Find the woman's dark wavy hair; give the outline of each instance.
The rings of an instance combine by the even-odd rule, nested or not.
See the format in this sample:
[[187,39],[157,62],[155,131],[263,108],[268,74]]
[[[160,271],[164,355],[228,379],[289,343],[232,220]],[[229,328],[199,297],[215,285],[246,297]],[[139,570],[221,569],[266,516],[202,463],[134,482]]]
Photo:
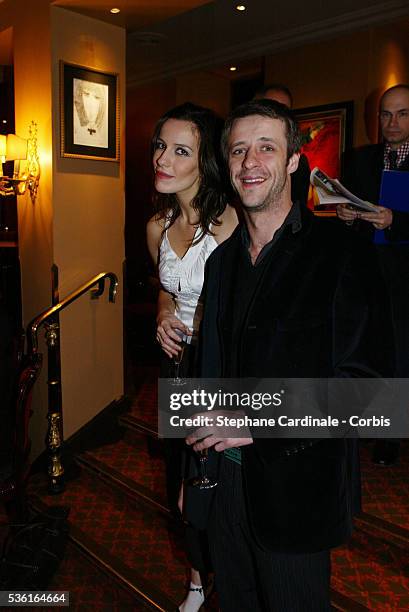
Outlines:
[[[151,143],[151,155],[153,156],[162,127],[168,119],[174,119],[191,122],[199,132],[199,141],[198,162],[200,179],[198,192],[191,202],[193,209],[198,212],[201,231],[195,242],[196,244],[205,234],[211,234],[210,225],[220,225],[218,218],[226,208],[228,189],[226,178],[222,177],[221,170],[223,166],[221,155],[220,140],[223,122],[212,110],[188,102],[171,109],[161,117],[155,128]],[[153,203],[158,218],[162,219],[168,216],[168,227],[174,223],[181,212],[176,194],[162,194],[154,190]]]

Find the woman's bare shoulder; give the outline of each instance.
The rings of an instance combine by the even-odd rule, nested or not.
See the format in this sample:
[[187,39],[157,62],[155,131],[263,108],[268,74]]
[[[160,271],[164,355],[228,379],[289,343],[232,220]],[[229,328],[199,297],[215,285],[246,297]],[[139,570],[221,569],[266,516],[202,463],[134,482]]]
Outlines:
[[160,213],[156,213],[148,220],[147,225],[147,227],[149,227],[153,229],[157,229],[161,231],[164,229],[166,220],[166,214]]
[[156,265],[157,262],[158,254],[158,250],[162,239],[163,233],[165,228],[166,216],[156,214],[151,217],[147,223],[146,230],[146,235],[148,248],[153,260]]
[[230,205],[227,205],[226,208],[218,220],[221,222],[221,225],[214,226],[213,229],[216,241],[219,244],[228,238],[232,233],[238,224],[238,219],[236,211],[234,207]]
[[152,238],[156,238],[159,240],[165,228],[166,222],[166,215],[157,213],[151,217],[147,223],[146,229],[148,237]]

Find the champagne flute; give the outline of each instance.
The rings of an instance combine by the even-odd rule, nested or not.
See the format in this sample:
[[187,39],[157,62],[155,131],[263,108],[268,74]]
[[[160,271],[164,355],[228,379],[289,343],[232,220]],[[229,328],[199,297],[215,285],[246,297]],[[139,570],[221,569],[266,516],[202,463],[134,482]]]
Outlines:
[[200,489],[200,490],[204,490],[211,489],[217,486],[218,482],[213,479],[209,478],[207,472],[208,452],[207,448],[198,452],[199,456],[199,462],[200,476],[192,480],[191,485]]
[[184,352],[188,342],[188,336],[181,331],[177,329],[175,331],[180,338],[180,351],[173,357],[174,367],[175,365],[174,373],[174,377],[172,383],[172,385],[180,386],[186,384],[185,380],[179,376],[180,366],[183,358]]

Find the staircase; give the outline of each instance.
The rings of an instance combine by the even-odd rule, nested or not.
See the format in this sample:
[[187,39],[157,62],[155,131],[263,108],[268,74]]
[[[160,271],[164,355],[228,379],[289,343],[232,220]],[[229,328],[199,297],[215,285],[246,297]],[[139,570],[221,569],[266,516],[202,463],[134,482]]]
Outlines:
[[[179,525],[169,514],[165,497],[165,474],[160,440],[157,439],[156,407],[156,370],[152,368],[139,389],[129,412],[119,416],[121,438],[75,456],[79,475],[67,483],[66,491],[57,498],[47,495],[43,475],[33,475],[30,485],[34,505],[40,507],[57,503],[70,506],[71,535],[66,557],[49,589],[70,590],[73,609],[114,610],[154,610],[173,611],[184,597],[188,566],[183,551],[182,533]],[[405,444],[401,464],[394,468],[373,467],[368,458],[369,446],[363,444],[364,512],[357,521],[355,533],[350,545],[333,551],[332,602],[334,609],[351,612],[369,610],[392,612],[409,609],[409,489],[408,485],[409,445]],[[208,609],[217,610],[217,595],[213,595]]]

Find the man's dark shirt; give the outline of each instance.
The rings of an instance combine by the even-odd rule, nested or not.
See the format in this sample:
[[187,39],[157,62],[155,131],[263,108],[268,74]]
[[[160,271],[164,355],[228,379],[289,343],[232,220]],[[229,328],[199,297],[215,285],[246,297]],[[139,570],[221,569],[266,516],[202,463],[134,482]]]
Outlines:
[[231,349],[230,354],[235,356],[235,360],[229,362],[228,367],[230,370],[225,375],[229,377],[235,377],[239,376],[239,364],[238,362],[240,353],[239,346],[240,331],[247,313],[253,296],[259,283],[261,280],[270,260],[268,256],[281,237],[284,231],[289,227],[293,234],[301,229],[301,222],[300,205],[297,201],[291,208],[281,227],[275,233],[272,239],[261,250],[254,265],[253,265],[249,251],[250,243],[250,239],[247,227],[243,222],[241,229],[241,240],[243,247],[240,251],[240,255],[237,267],[237,273],[233,300],[234,306],[232,317],[233,324],[232,328]]

